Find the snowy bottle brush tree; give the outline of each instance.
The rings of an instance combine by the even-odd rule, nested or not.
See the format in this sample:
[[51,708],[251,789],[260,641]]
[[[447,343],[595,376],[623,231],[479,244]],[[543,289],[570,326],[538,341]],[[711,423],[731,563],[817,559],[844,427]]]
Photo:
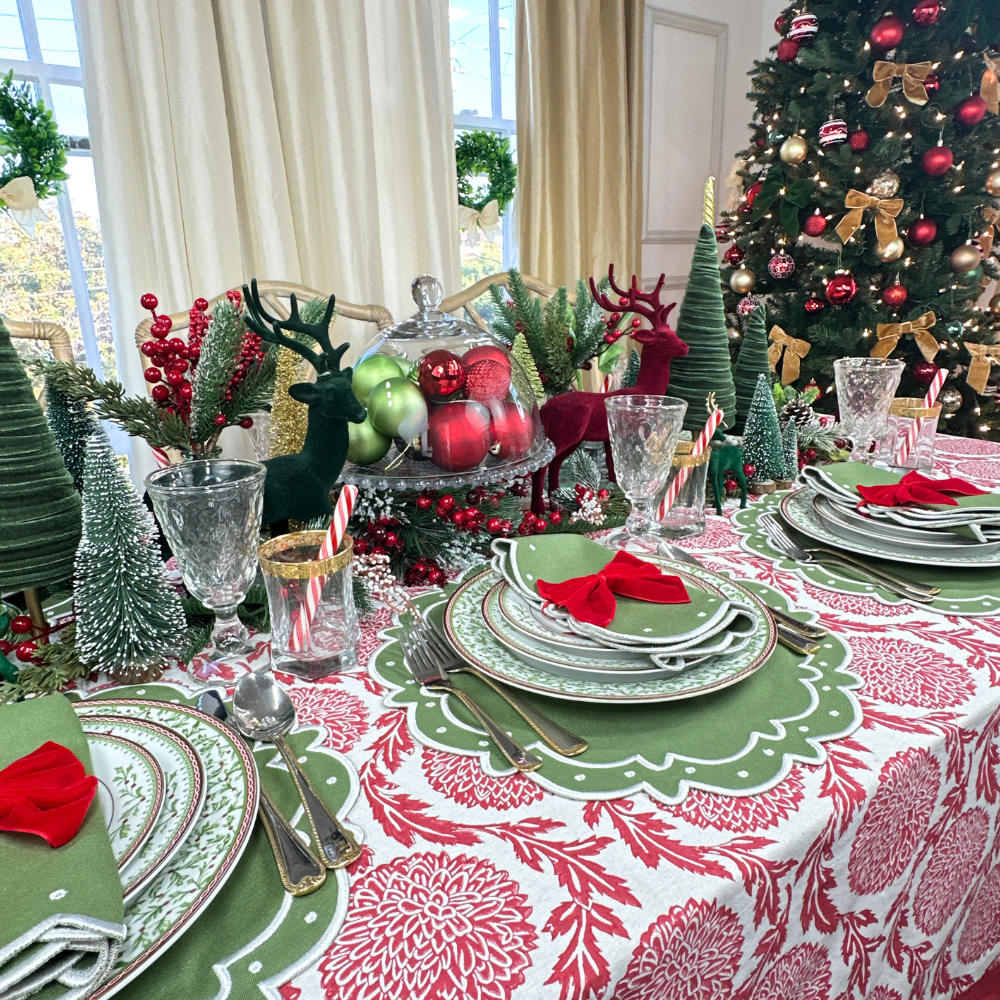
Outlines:
[[118,463],[105,431],[97,429],[88,441],[83,477],[83,535],[76,555],[74,604],[77,617],[76,645],[81,661],[92,669],[105,671],[121,682],[132,683],[155,679],[161,673],[167,657],[180,649],[187,626],[179,596],[166,582],[164,565],[159,553],[155,523]]

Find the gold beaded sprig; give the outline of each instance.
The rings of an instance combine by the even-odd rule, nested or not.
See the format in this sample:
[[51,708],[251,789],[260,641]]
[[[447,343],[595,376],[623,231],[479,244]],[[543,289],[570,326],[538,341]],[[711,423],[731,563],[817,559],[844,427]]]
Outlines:
[[298,453],[303,447],[308,421],[308,407],[292,398],[287,391],[292,384],[303,381],[303,357],[287,348],[281,347],[277,363],[275,389],[273,397],[269,439],[270,457]]

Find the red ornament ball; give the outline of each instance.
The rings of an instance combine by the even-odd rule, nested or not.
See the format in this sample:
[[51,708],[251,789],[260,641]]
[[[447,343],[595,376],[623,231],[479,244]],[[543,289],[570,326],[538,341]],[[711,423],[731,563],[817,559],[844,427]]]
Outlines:
[[215,416],[213,420],[214,425],[221,427],[225,426],[227,422],[227,419],[224,414],[220,413]]
[[728,223],[724,220],[722,220],[715,225],[714,230],[717,243],[727,243],[732,239],[732,235],[729,229]]
[[737,312],[739,316],[744,318],[752,313],[760,304],[760,300],[755,296],[751,295],[747,295],[737,304]]
[[509,373],[511,366],[510,357],[500,345],[486,344],[470,348],[460,359],[467,369],[479,361],[489,360],[503,365]]
[[38,648],[36,643],[32,640],[28,640],[17,645],[16,650],[17,659],[23,662],[27,662],[31,661]]
[[32,630],[32,622],[29,616],[25,615],[19,615],[10,620],[9,627],[11,632],[18,635],[29,634]]
[[930,385],[939,369],[937,365],[932,362],[924,360],[914,364],[912,368],[912,373],[915,381],[924,386]]
[[161,326],[156,322],[154,322],[150,330],[151,336],[157,340],[162,340],[167,337],[169,330]]
[[430,399],[440,399],[452,395],[463,387],[466,377],[466,371],[461,359],[451,351],[439,349],[431,351],[420,360],[418,370],[418,380],[420,387]]
[[802,42],[811,41],[818,32],[818,19],[813,13],[803,12],[792,18],[788,34],[789,38]]
[[774,30],[779,34],[783,36],[788,25],[788,20],[784,14],[780,14],[776,19],[774,23]]
[[827,219],[817,209],[817,212],[807,217],[803,224],[803,231],[807,236],[816,237],[820,236],[827,229]]
[[544,518],[536,517],[534,521],[534,528],[537,533],[542,533],[548,528],[548,522]]
[[154,400],[158,402],[164,402],[169,397],[170,392],[166,385],[161,384],[154,385],[151,391],[151,395]]
[[511,382],[510,367],[490,358],[482,358],[467,367],[464,394],[467,399],[487,403],[505,398],[510,388]]
[[744,475],[748,477],[752,477],[755,473],[756,469],[754,465],[750,463],[743,464],[743,469]]
[[426,433],[432,461],[438,467],[449,472],[462,472],[474,467],[484,460],[489,451],[492,440],[490,429],[490,412],[486,407],[475,401],[447,402],[431,411]]
[[826,307],[826,303],[821,299],[814,297],[806,299],[803,305],[804,310],[807,314],[812,315],[820,312]]
[[208,300],[202,297],[198,297],[193,303],[193,307],[200,312],[205,312],[208,308],[209,304]]
[[940,84],[940,77],[936,74],[929,74],[923,82],[926,90],[930,93],[936,92],[939,88]]
[[943,176],[954,164],[954,155],[950,148],[943,146],[934,146],[927,150],[923,155],[921,162],[922,169],[927,175],[936,177]]
[[779,60],[786,63],[790,63],[796,59],[800,46],[798,41],[790,38],[785,37],[778,43],[776,55]]
[[864,129],[860,128],[849,134],[848,139],[849,144],[852,151],[859,153],[868,149],[870,142],[870,136]]
[[762,188],[762,182],[755,182],[746,190],[743,207],[743,211],[748,212],[752,211],[755,200]]
[[425,511],[429,510],[433,503],[433,497],[425,495],[419,495],[416,500],[416,505],[418,510]]
[[0,654],[6,655],[8,653],[14,648],[12,643],[4,639],[0,639]]
[[156,295],[152,293],[144,293],[140,299],[140,303],[143,309],[151,311],[156,309],[158,305],[158,299]]
[[445,493],[438,501],[438,507],[446,512],[452,510],[454,507],[456,502],[454,496]]
[[150,383],[155,383],[160,381],[162,377],[162,373],[157,367],[149,367],[144,372],[144,379]]
[[985,115],[987,110],[986,101],[977,93],[960,102],[956,108],[954,113],[956,121],[965,127],[970,128],[979,123]]
[[936,24],[941,11],[941,5],[940,0],[920,0],[912,10],[912,16],[915,24],[922,27],[932,26]]
[[140,350],[143,355],[150,358],[158,349],[161,346],[153,341],[145,341],[140,345]]
[[828,283],[826,289],[826,297],[832,304],[843,305],[851,302],[857,292],[857,282],[850,274],[840,274],[834,276]]
[[498,534],[502,529],[502,519],[495,517],[491,517],[486,520],[485,524],[487,531],[491,534]]
[[188,401],[192,399],[193,391],[191,384],[185,380],[177,389],[178,394],[182,400]]
[[787,253],[779,252],[771,257],[768,263],[768,271],[772,277],[779,280],[788,278],[794,273],[796,265],[793,257]]
[[901,284],[896,283],[890,286],[884,290],[882,298],[885,304],[895,309],[900,307],[907,301],[908,295],[907,289]]
[[936,224],[933,220],[925,218],[919,218],[909,226],[906,232],[907,239],[913,246],[926,246],[933,242],[937,234],[937,228]]
[[535,410],[527,410],[515,402],[509,401],[495,408],[491,417],[491,434],[493,442],[491,450],[500,459],[519,458],[529,451],[535,436]]
[[745,258],[745,251],[735,244],[728,249],[724,255],[724,260],[731,265],[735,267],[739,265]]
[[166,373],[166,383],[172,387],[177,387],[186,381],[182,372],[171,370]]
[[245,417],[239,421],[239,426],[245,429],[249,429],[253,426],[254,422],[253,418],[249,417]]
[[901,18],[894,16],[887,16],[880,19],[871,31],[870,38],[873,46],[880,51],[887,51],[896,48],[902,40],[905,32],[905,25]]

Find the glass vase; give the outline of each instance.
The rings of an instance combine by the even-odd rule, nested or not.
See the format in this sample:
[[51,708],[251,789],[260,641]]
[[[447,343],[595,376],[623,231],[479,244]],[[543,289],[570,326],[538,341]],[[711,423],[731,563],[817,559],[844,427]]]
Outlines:
[[881,461],[890,468],[910,470],[931,470],[934,466],[936,432],[942,407],[939,402],[927,408],[921,398],[900,397],[892,401],[888,419],[888,432],[880,450]]
[[699,535],[705,531],[705,505],[708,467],[711,451],[707,446],[699,456],[691,456],[693,442],[679,441],[672,462],[672,471],[665,487],[668,493],[678,478],[686,473],[686,478],[679,490],[675,499],[657,526],[658,533],[667,538],[674,539]]
[[901,360],[864,357],[853,357],[834,360],[835,379],[840,420],[846,434],[852,441],[851,461],[873,462],[878,458],[881,441],[887,436],[889,410],[905,366]]

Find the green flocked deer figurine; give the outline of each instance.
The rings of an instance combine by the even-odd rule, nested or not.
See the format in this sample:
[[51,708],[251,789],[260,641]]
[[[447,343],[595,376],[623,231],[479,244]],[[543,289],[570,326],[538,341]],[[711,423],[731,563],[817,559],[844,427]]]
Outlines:
[[[295,293],[290,295],[290,316],[283,320],[268,314],[261,303],[255,278],[249,289],[244,285],[243,294],[247,309],[246,324],[264,340],[292,350],[308,360],[319,374],[316,382],[295,383],[289,387],[289,395],[309,408],[307,433],[301,452],[265,460],[266,472],[262,522],[271,524],[292,518],[303,521],[332,513],[328,494],[341,473],[348,449],[348,422],[361,423],[366,419],[366,411],[351,389],[352,368],[340,369],[340,359],[349,347],[347,342],[333,349],[329,336],[329,326],[335,309],[335,298],[331,293],[323,318],[315,324],[307,324],[300,317]],[[319,355],[283,331],[304,334],[314,340],[321,349]]]

